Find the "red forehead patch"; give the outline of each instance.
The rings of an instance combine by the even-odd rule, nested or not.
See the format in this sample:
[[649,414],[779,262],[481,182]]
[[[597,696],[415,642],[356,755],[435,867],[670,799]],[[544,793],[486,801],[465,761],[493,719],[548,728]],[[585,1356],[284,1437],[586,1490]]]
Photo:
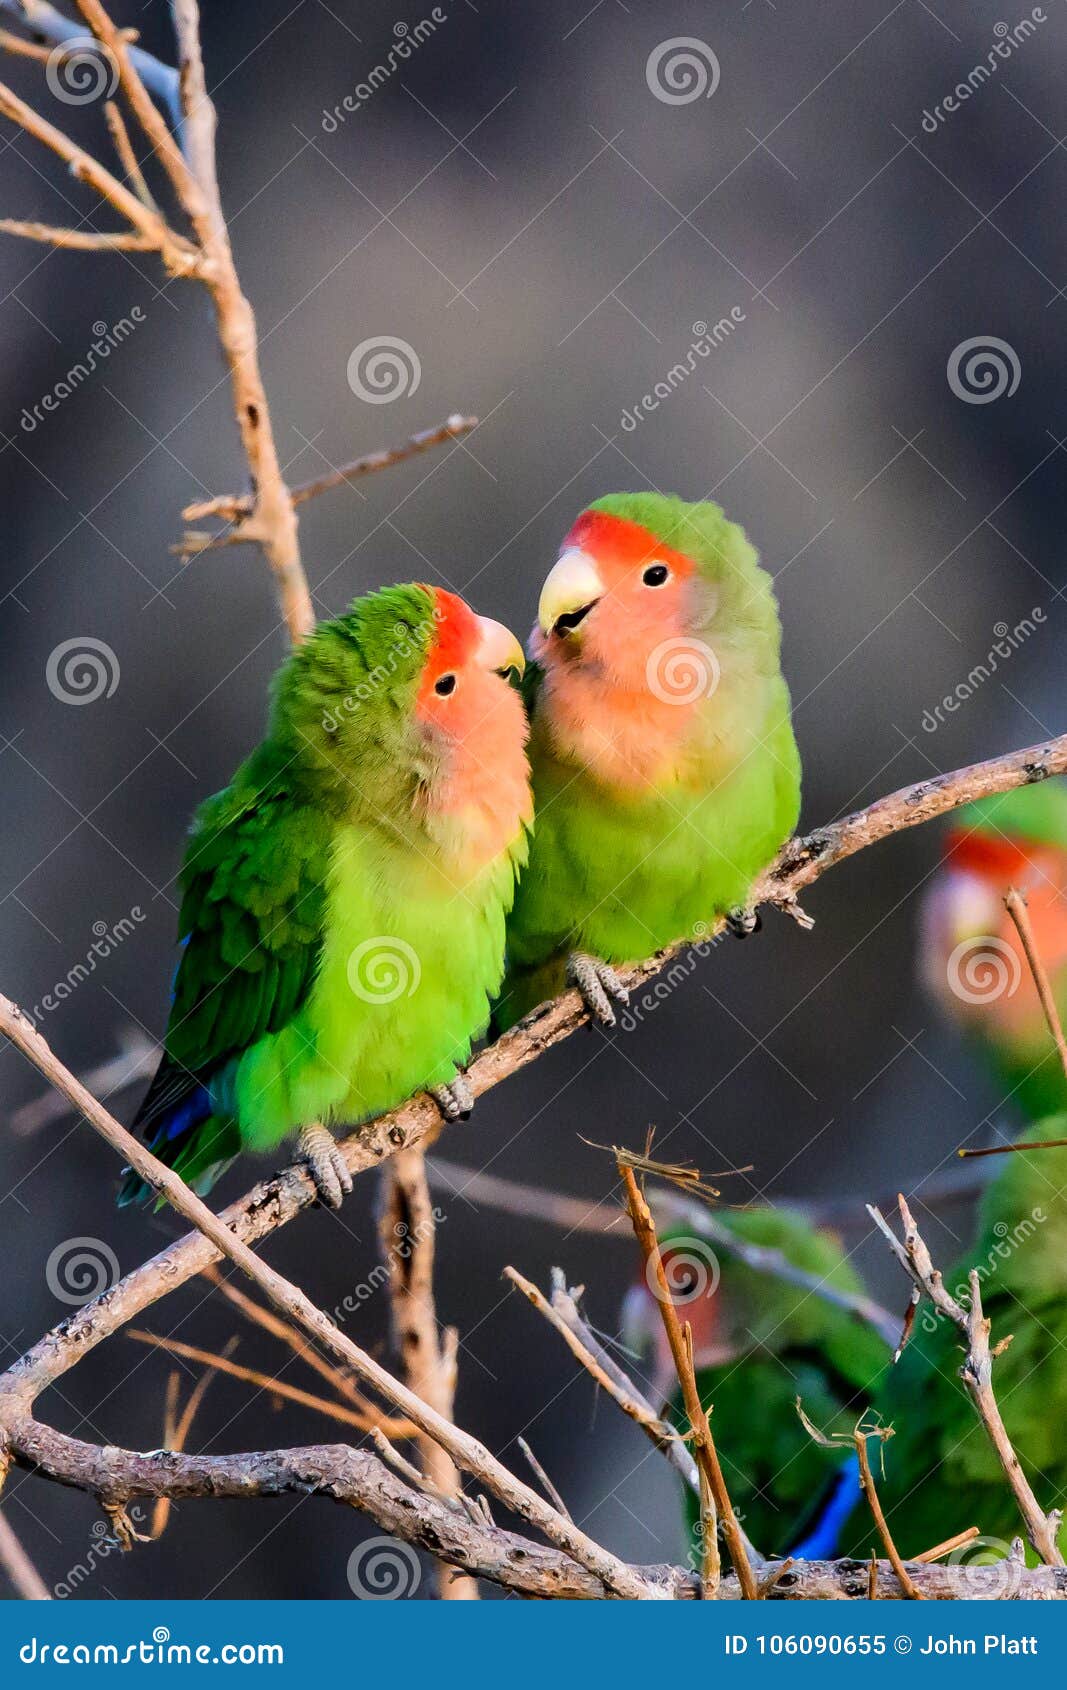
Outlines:
[[481,633],[477,616],[461,597],[442,588],[426,586],[426,590],[433,596],[434,635],[427,657],[425,674],[427,679],[435,678],[449,671],[463,666],[474,654],[480,641]]
[[1023,881],[1036,864],[1047,865],[1057,854],[1054,849],[1031,841],[1020,843],[1010,838],[995,837],[981,831],[959,829],[949,832],[946,844],[946,858],[953,866],[967,870],[1006,887]]
[[589,551],[600,562],[613,563],[624,570],[638,567],[655,558],[660,558],[671,564],[677,575],[683,579],[694,572],[695,564],[691,558],[660,541],[640,524],[600,511],[585,511],[577,520],[563,542],[563,550],[576,548]]

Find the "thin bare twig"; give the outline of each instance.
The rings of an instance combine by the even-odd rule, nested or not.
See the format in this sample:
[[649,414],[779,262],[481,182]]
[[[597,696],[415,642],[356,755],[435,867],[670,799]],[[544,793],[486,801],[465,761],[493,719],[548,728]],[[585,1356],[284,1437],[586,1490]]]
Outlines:
[[971,1542],[980,1535],[979,1527],[972,1526],[914,1557],[913,1561],[922,1564],[928,1564],[936,1561]]
[[[337,469],[312,480],[296,485],[290,490],[294,505],[298,505],[340,485],[353,482],[367,475],[392,467],[442,444],[463,438],[478,426],[478,417],[453,414],[442,424],[413,434],[401,445],[366,454]],[[230,523],[238,522],[252,513],[253,501],[250,494],[220,496],[188,505],[182,512],[183,520],[193,522],[214,518]],[[200,544],[176,547],[180,551],[209,549]],[[215,536],[216,541],[227,537]]]
[[223,1276],[215,1264],[203,1268],[202,1276],[215,1286],[223,1296],[242,1312],[248,1320],[278,1339],[323,1379],[346,1401],[391,1438],[406,1438],[415,1435],[415,1429],[409,1421],[389,1416],[386,1411],[370,1401],[358,1388],[351,1374],[321,1355],[296,1328],[256,1302]]
[[[858,1425],[854,1433],[854,1441],[859,1464],[861,1484],[889,1561],[907,1598],[913,1600],[923,1600],[922,1593],[908,1572],[897,1550],[882,1509],[870,1464],[867,1443],[868,1436],[886,1437],[887,1432],[879,1427],[873,1431]],[[872,1577],[876,1578],[877,1563],[872,1553]]]
[[[180,1415],[178,1409],[181,1376],[176,1368],[169,1374],[167,1387],[162,1448],[179,1453],[184,1452],[197,1414],[210,1385],[217,1375],[218,1369],[211,1364],[196,1382]],[[153,1512],[149,1536],[155,1541],[162,1536],[168,1526],[172,1503],[170,1496],[162,1496],[157,1499]],[[236,1343],[235,1339],[229,1341],[222,1355],[226,1358]]]
[[1006,909],[1017,930],[1039,997],[1049,1030],[1056,1045],[1065,1077],[1067,1077],[1067,1044],[1058,1009],[1046,970],[1037,948],[1025,897],[1013,887],[1004,898]]
[[[27,55],[47,60],[50,55],[49,48],[40,43],[84,49],[87,39],[85,25],[64,14],[45,0],[0,0],[0,12],[31,32],[37,41],[20,43]],[[130,54],[141,78],[156,96],[163,100],[175,124],[181,120],[177,71],[137,45],[130,45]],[[5,40],[4,44],[12,51],[17,50]],[[132,32],[122,32],[127,40]]]
[[118,105],[109,99],[104,105],[104,114],[112,141],[126,177],[137,196],[148,209],[159,211],[135,154],[125,121]]
[[979,1275],[974,1269],[969,1275],[970,1307],[965,1309],[945,1288],[940,1272],[935,1268],[905,1199],[901,1195],[898,1200],[904,1232],[904,1242],[899,1241],[878,1208],[868,1205],[868,1211],[906,1273],[930,1299],[938,1311],[954,1322],[967,1340],[967,1353],[959,1375],[978,1413],[1017,1502],[1031,1544],[1047,1565],[1061,1567],[1065,1563],[1056,1540],[1061,1520],[1060,1510],[1044,1513],[1014,1451],[993,1392],[991,1376],[994,1353],[990,1345],[990,1322],[984,1316]]
[[714,1594],[720,1581],[718,1549],[718,1524],[720,1523],[744,1597],[756,1600],[758,1589],[723,1476],[707,1412],[702,1405],[693,1367],[692,1336],[687,1324],[684,1331],[678,1319],[666,1277],[652,1215],[630,1167],[620,1162],[617,1166],[625,1190],[634,1233],[649,1271],[656,1277],[660,1313],[676,1369],[692,1434],[694,1455],[701,1479],[701,1515],[703,1531],[703,1562],[702,1585],[705,1596]]
[[223,1373],[252,1385],[270,1395],[311,1409],[337,1421],[365,1432],[371,1430],[377,1423],[374,1418],[310,1393],[266,1373],[234,1362],[226,1356],[177,1340],[137,1329],[132,1329],[126,1334],[132,1340],[202,1364],[216,1372]]
[[572,1516],[560,1493],[535,1455],[526,1439],[519,1436],[516,1441],[528,1464],[538,1479],[554,1507],[569,1520]]

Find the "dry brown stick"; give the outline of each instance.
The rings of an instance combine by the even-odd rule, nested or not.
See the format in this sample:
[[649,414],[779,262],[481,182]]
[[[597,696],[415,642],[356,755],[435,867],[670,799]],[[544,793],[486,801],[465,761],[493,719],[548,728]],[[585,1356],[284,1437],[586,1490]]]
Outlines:
[[44,1582],[4,1513],[0,1512],[0,1562],[18,1596],[26,1600],[53,1600],[53,1595]]
[[114,147],[127,179],[137,196],[146,207],[152,210],[158,210],[134,151],[127,127],[120,108],[113,100],[107,100],[104,107],[104,114]]
[[[322,476],[295,486],[290,490],[294,505],[298,505],[340,485],[353,482],[367,475],[392,467],[448,441],[460,439],[478,426],[478,417],[454,414],[441,424],[413,434],[403,445],[372,452]],[[251,513],[253,503],[251,495],[225,495],[188,505],[182,512],[183,521],[194,522],[214,517],[227,522],[238,522]],[[202,545],[192,549],[203,550]]]
[[[451,1424],[355,1344],[301,1290],[260,1259],[182,1181],[112,1117],[55,1056],[41,1034],[17,1008],[0,993],[0,1028],[69,1099],[97,1133],[114,1148],[144,1181],[205,1236],[217,1252],[233,1260],[284,1316],[304,1328],[312,1338],[400,1409],[427,1435],[438,1440],[457,1464],[480,1479],[501,1501],[623,1597],[649,1599],[659,1595],[628,1567],[546,1504],[538,1493],[511,1474],[481,1442]],[[26,1409],[32,1401],[18,1363],[0,1381],[0,1429],[13,1401]]]
[[956,1152],[959,1157],[971,1160],[1019,1152],[1028,1152],[1067,1147],[1067,1138],[1054,1139],[1038,1141],[1017,1141],[1005,1144],[975,1149],[961,1148]]
[[619,1161],[618,1172],[623,1183],[634,1231],[648,1270],[656,1279],[660,1312],[677,1373],[692,1434],[694,1456],[702,1479],[701,1497],[704,1567],[702,1582],[705,1595],[712,1595],[719,1584],[717,1533],[719,1521],[745,1598],[757,1599],[758,1590],[721,1469],[708,1416],[700,1400],[693,1365],[691,1332],[687,1324],[683,1332],[669,1289],[651,1213],[630,1167]]
[[30,135],[62,158],[75,178],[86,183],[123,214],[153,250],[158,250],[167,269],[174,275],[188,276],[198,273],[202,261],[196,247],[169,227],[159,213],[149,209],[104,166],[16,95],[7,85],[0,83],[0,114],[21,127]]
[[407,1438],[416,1434],[411,1422],[391,1416],[361,1392],[350,1374],[322,1356],[297,1329],[248,1296],[223,1276],[215,1264],[204,1268],[202,1275],[253,1323],[285,1343],[295,1355],[326,1380],[339,1395],[392,1438]]
[[1067,1044],[1059,1013],[1047,974],[1037,948],[1025,897],[1013,887],[1005,898],[1005,906],[1016,928],[1034,981],[1049,1030],[1056,1045],[1064,1072],[1067,1077]]
[[156,242],[143,234],[135,232],[98,232],[64,228],[36,222],[2,218],[0,222],[0,232],[70,250],[105,251],[141,251],[156,250]]
[[[433,1282],[436,1238],[436,1214],[430,1195],[422,1149],[401,1152],[386,1165],[379,1223],[380,1252],[388,1270],[394,1341],[409,1388],[447,1420],[453,1420],[458,1337],[452,1328],[439,1335]],[[460,1474],[453,1460],[435,1439],[424,1435],[418,1438],[419,1465],[427,1481],[441,1496],[458,1499],[462,1489]],[[438,1570],[438,1593],[444,1600],[478,1600],[476,1581],[453,1576],[442,1563]]]
[[[1008,790],[1067,768],[1067,735],[897,792],[802,839],[790,841],[760,885],[786,891],[807,882],[869,844],[989,793]],[[170,1245],[119,1281],[102,1300],[86,1305],[45,1336],[13,1366],[6,1378],[35,1394],[75,1365],[83,1354],[162,1297],[208,1267],[223,1253],[195,1230]],[[588,1014],[577,991],[569,991],[529,1015],[477,1058],[467,1073],[476,1098],[537,1059],[588,1021]],[[221,1213],[220,1220],[238,1239],[251,1244],[285,1225],[316,1200],[315,1187],[305,1166],[297,1162],[272,1179],[262,1181]],[[441,1114],[431,1099],[421,1094],[356,1131],[342,1145],[348,1167],[355,1174],[380,1165],[400,1147],[420,1143],[440,1130]],[[631,987],[651,979],[673,953],[664,953],[626,972]],[[796,863],[791,880],[786,864]]]
[[[861,1484],[889,1561],[907,1598],[913,1600],[923,1600],[922,1594],[908,1572],[892,1538],[877,1491],[870,1464],[866,1438],[871,1435],[884,1436],[880,1431],[872,1433],[858,1425],[853,1436],[859,1464]],[[872,1566],[876,1566],[875,1559],[872,1553]]]
[[924,1291],[939,1312],[954,1322],[967,1339],[967,1353],[959,1374],[981,1420],[1019,1507],[1031,1545],[1047,1565],[1059,1567],[1065,1563],[1056,1541],[1061,1518],[1059,1509],[1044,1513],[1022,1469],[1007,1432],[991,1384],[993,1353],[989,1342],[990,1322],[984,1316],[979,1275],[974,1269],[969,1275],[970,1306],[967,1310],[945,1288],[940,1272],[935,1268],[904,1197],[898,1198],[905,1239],[901,1244],[878,1209],[869,1205],[868,1211],[908,1276]]
[[[246,1382],[271,1395],[311,1409],[337,1421],[365,1432],[379,1423],[372,1416],[360,1413],[303,1390],[262,1371],[236,1363],[227,1357],[181,1341],[137,1329],[132,1329],[126,1334],[130,1339],[185,1359],[200,1363],[213,1370]],[[409,1435],[416,1429],[412,1427],[399,1435]]]
[[524,1437],[518,1436],[516,1441],[528,1464],[538,1479],[550,1500],[560,1513],[568,1518],[572,1518],[570,1511],[560,1493]]
[[978,1526],[972,1526],[914,1557],[913,1561],[922,1564],[932,1563],[973,1541],[980,1533]]

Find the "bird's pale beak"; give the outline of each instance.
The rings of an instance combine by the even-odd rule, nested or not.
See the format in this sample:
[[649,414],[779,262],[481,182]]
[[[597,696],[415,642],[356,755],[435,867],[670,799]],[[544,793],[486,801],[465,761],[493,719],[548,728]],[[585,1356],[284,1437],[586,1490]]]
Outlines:
[[525,657],[521,646],[515,635],[504,624],[480,615],[478,619],[481,635],[477,656],[479,666],[506,676],[512,671],[521,677],[525,668]]
[[554,631],[562,635],[571,634],[605,592],[604,583],[591,556],[582,550],[574,549],[563,553],[545,580],[539,601],[538,618],[541,630],[546,638]]

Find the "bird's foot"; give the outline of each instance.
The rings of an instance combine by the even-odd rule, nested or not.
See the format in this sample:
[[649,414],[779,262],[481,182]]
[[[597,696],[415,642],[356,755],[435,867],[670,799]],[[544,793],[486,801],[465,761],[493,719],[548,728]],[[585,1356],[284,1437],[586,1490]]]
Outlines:
[[299,1157],[307,1164],[321,1203],[332,1209],[340,1209],[345,1196],[352,1192],[353,1182],[339,1146],[326,1128],[318,1122],[303,1128],[299,1140]]
[[445,1121],[450,1122],[460,1119],[468,1119],[473,1109],[475,1100],[466,1074],[458,1073],[450,1084],[429,1088],[429,1092],[438,1106]]
[[624,1005],[629,1002],[629,993],[613,968],[603,960],[585,953],[572,952],[566,964],[566,983],[577,988],[593,1018],[602,1026],[611,1027],[617,1023],[612,1000]]
[[726,929],[736,938],[743,939],[761,931],[762,919],[757,908],[749,906],[740,906],[728,912],[725,918]]

